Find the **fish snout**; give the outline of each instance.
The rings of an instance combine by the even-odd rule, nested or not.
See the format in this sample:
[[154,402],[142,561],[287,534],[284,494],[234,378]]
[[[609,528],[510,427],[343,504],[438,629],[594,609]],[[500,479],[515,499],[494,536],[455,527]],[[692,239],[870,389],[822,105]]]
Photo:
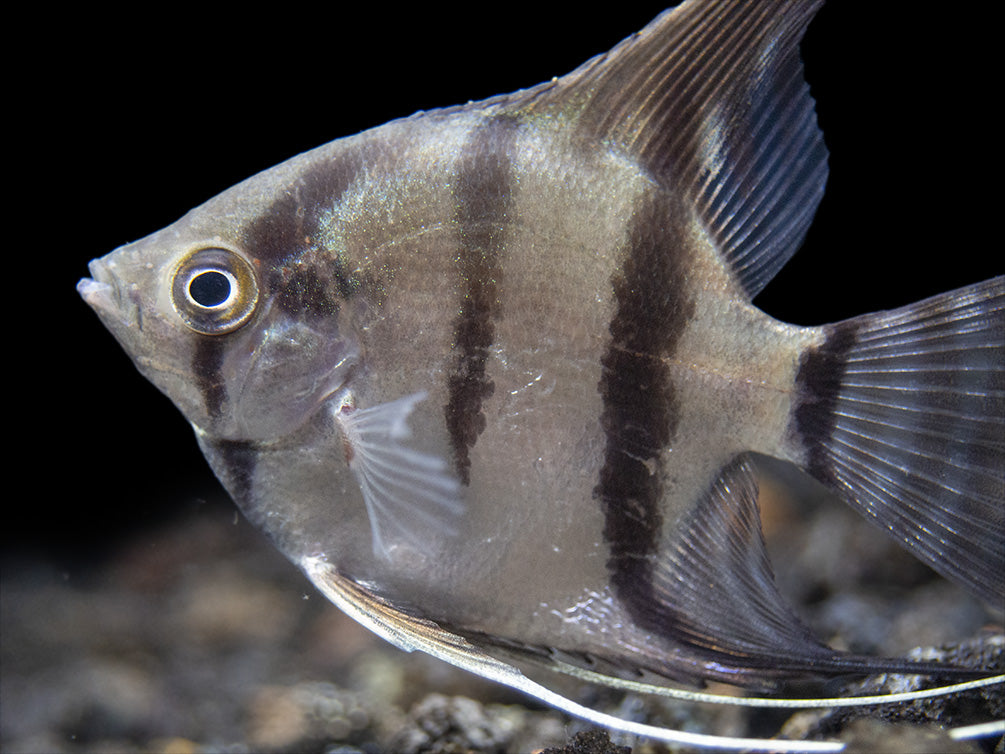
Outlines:
[[127,327],[137,324],[138,314],[133,307],[123,306],[123,293],[118,279],[114,273],[102,259],[94,259],[87,265],[92,278],[81,278],[76,287],[78,292],[85,301],[110,328],[113,323]]

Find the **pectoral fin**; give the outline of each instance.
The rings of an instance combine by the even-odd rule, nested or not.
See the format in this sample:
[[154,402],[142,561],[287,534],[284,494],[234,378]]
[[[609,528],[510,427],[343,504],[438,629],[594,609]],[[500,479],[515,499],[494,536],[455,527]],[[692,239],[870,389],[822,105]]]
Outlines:
[[408,446],[406,442],[411,436],[407,421],[416,404],[426,397],[426,393],[418,393],[361,410],[343,403],[335,412],[335,418],[342,430],[348,464],[360,487],[371,525],[374,554],[386,558],[395,540],[402,540],[420,550],[429,532],[439,536],[456,534],[455,518],[465,510],[460,495],[460,484],[451,473],[446,461]]

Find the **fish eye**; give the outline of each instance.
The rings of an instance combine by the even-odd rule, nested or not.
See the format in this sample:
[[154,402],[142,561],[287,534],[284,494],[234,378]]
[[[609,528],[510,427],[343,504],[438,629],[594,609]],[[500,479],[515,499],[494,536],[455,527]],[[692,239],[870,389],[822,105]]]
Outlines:
[[212,308],[226,305],[234,298],[236,282],[231,274],[214,270],[209,270],[197,273],[190,281],[188,288],[188,296],[195,305],[207,308]]
[[253,267],[244,257],[230,250],[221,248],[207,248],[195,251],[184,257],[175,268],[172,279],[171,296],[174,309],[189,327],[200,334],[217,335],[232,332],[248,321],[257,306],[259,293]]

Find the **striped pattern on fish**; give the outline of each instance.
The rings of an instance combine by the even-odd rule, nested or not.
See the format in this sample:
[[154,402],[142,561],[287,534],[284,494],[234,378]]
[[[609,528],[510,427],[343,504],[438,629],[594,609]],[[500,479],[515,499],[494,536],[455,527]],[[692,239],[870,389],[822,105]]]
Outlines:
[[[242,510],[295,562],[339,594],[368,593],[403,628],[428,620],[458,640],[546,664],[554,652],[585,666],[600,661],[612,675],[646,671],[666,679],[767,685],[785,677],[881,670],[957,674],[971,671],[837,652],[811,635],[777,592],[763,544],[750,453],[765,453],[801,465],[937,569],[990,602],[1002,600],[1005,397],[1005,277],[903,308],[818,328],[775,322],[750,301],[796,251],[824,190],[827,156],[798,57],[798,43],[820,2],[692,2],[658,17],[648,28],[565,77],[485,102],[415,115],[318,148],[244,182],[189,213],[173,226],[94,262],[81,291],[148,377],[171,397],[192,423],[208,460]],[[182,273],[223,286],[218,300],[194,287],[169,286]],[[137,294],[144,326],[131,316]]]

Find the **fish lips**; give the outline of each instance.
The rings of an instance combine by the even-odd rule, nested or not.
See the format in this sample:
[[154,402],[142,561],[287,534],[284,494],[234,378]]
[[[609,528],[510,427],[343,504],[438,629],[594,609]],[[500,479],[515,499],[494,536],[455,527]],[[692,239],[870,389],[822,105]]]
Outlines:
[[91,260],[88,266],[92,277],[80,279],[76,289],[85,302],[98,316],[103,325],[143,371],[143,366],[148,360],[152,346],[149,342],[152,334],[144,331],[145,320],[138,287],[126,285],[114,270],[115,263],[105,258]]
[[115,331],[116,325],[128,327],[138,324],[138,316],[128,316],[127,311],[130,309],[138,315],[138,307],[122,307],[122,292],[116,276],[107,266],[102,259],[94,259],[87,265],[92,278],[82,278],[77,285],[77,291],[88,305],[94,310],[110,329]]

